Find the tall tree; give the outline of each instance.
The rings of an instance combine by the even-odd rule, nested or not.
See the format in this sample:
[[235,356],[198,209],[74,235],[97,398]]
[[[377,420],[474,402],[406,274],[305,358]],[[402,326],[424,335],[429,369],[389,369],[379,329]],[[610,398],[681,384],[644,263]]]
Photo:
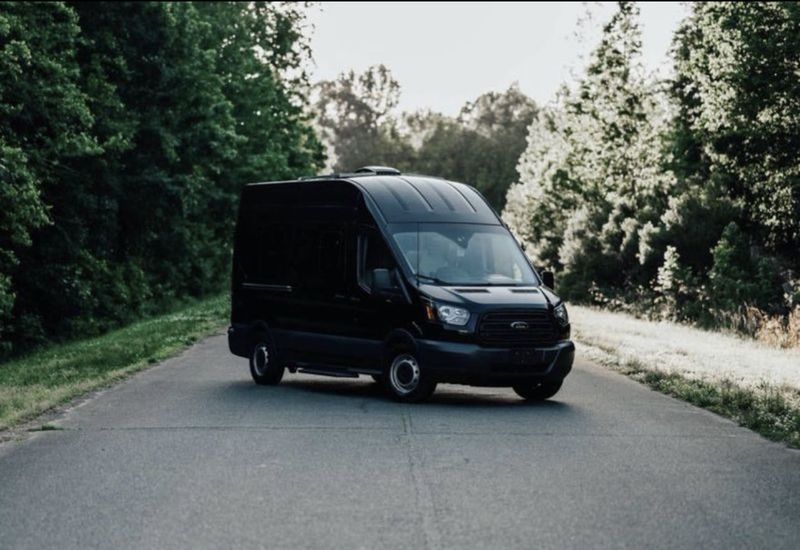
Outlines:
[[376,65],[359,74],[352,70],[341,74],[336,80],[319,82],[315,87],[317,122],[323,137],[331,146],[333,157],[330,164],[335,171],[351,171],[365,165],[399,165],[413,153],[410,145],[400,134],[395,110],[399,102],[400,86],[385,65]]
[[222,79],[223,91],[232,108],[238,141],[235,160],[226,169],[226,182],[238,188],[242,183],[266,178],[277,179],[297,177],[322,162],[322,148],[311,127],[311,113],[308,101],[309,86],[308,77],[303,68],[310,55],[310,49],[301,28],[306,14],[304,6],[293,3],[254,2],[247,4],[234,2],[198,3],[198,9],[211,28],[216,56],[215,63]]
[[63,179],[72,177],[70,163],[73,158],[95,153],[97,147],[89,132],[93,119],[87,104],[87,97],[80,89],[78,64],[74,55],[79,34],[78,20],[73,11],[61,2],[32,4],[20,2],[0,3],[0,348],[0,352],[9,348],[9,334],[22,325],[28,331],[40,331],[35,318],[11,316],[19,279],[32,275],[27,270],[18,268],[19,255],[28,252],[32,241],[31,233],[49,222],[47,205],[53,204],[42,198],[43,189],[54,189],[63,185]]
[[[714,189],[716,196],[731,204],[731,216],[746,233],[758,253],[773,256],[785,266],[800,270],[800,163],[796,154],[800,141],[800,83],[797,60],[800,56],[800,6],[796,3],[735,3],[712,2],[693,4],[691,13],[676,33],[675,50],[676,74],[673,89],[680,115],[676,123],[676,172],[686,192],[698,194],[697,188]],[[720,219],[710,237],[719,239],[727,222]]]
[[638,278],[647,278],[639,272],[642,261],[640,237],[647,223],[657,221],[669,194],[673,178],[657,163],[661,144],[661,107],[653,88],[644,78],[640,61],[641,45],[637,6],[631,2],[619,2],[617,11],[604,27],[601,42],[593,52],[585,74],[573,89],[563,88],[555,106],[540,113],[529,131],[528,146],[519,161],[520,183],[511,190],[505,218],[526,242],[531,253],[539,264],[563,270],[562,288],[576,296],[588,297],[592,285],[620,287]]
[[599,290],[605,294],[642,297],[642,288],[650,287],[655,307],[666,307],[670,318],[720,321],[732,310],[748,304],[780,311],[791,305],[798,294],[800,261],[800,170],[795,151],[800,138],[800,92],[796,61],[800,52],[800,9],[796,3],[696,3],[676,33],[674,45],[675,75],[663,92],[642,77],[638,61],[640,44],[635,5],[623,1],[606,27],[585,74],[572,89],[564,88],[556,105],[542,112],[531,128],[528,148],[519,161],[520,183],[510,190],[504,219],[519,233],[538,262],[564,270],[561,289],[573,297],[588,298]]
[[499,212],[503,209],[508,188],[516,179],[516,161],[525,148],[528,129],[537,112],[537,105],[514,84],[503,92],[489,92],[466,104],[455,119],[434,115],[415,115],[410,124],[415,134],[421,135],[413,169],[460,181],[465,181],[479,189]]
[[346,171],[370,164],[387,164],[402,170],[429,174],[469,183],[479,189],[497,210],[502,210],[507,190],[516,177],[515,166],[520,153],[524,150],[527,130],[537,110],[535,103],[514,85],[503,92],[489,92],[464,105],[457,117],[450,117],[429,110],[398,114],[395,110],[399,101],[400,86],[386,67],[379,65],[359,74],[352,71],[341,75],[338,79],[319,83],[316,88],[317,123],[332,153],[331,166],[338,171]]
[[[315,170],[321,162],[321,148],[310,127],[307,105],[308,82],[302,68],[309,51],[302,32],[303,5],[263,3],[103,3],[4,4],[0,9],[0,36],[4,37],[0,69],[9,75],[0,84],[2,117],[0,128],[4,172],[3,201],[13,201],[0,222],[14,231],[0,237],[3,274],[0,280],[0,316],[12,320],[4,330],[19,350],[48,339],[98,332],[181,297],[217,291],[227,279],[231,235],[239,189],[246,181],[295,177]],[[16,295],[12,316],[8,315],[11,294]],[[9,276],[6,269],[16,263],[20,264]]]
[[213,43],[206,39],[208,30],[191,4],[115,3],[98,10],[95,5],[78,4],[74,6],[83,28],[79,54],[87,63],[85,86],[94,93],[93,107],[106,117],[94,129],[105,148],[98,157],[73,158],[71,172],[55,185],[42,186],[44,202],[52,206],[53,225],[36,233],[32,247],[23,259],[23,265],[38,276],[20,278],[20,312],[40,319],[46,333],[72,335],[95,331],[136,314],[137,305],[178,295],[205,293],[225,276],[219,274],[221,254],[204,219],[206,202],[225,161],[233,154],[234,122],[213,65]]

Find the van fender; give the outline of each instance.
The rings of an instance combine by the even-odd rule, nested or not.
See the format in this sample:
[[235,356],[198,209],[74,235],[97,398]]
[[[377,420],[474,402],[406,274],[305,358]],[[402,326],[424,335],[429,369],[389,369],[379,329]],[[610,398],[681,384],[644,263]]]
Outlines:
[[264,320],[258,320],[251,323],[250,327],[252,344],[255,344],[257,339],[263,336],[269,336],[269,326]]
[[274,338],[266,321],[262,320],[256,320],[251,323],[249,332],[250,348],[252,348],[261,340],[265,340],[269,342],[274,346],[275,344]]
[[394,329],[384,338],[384,350],[383,354],[384,364],[388,364],[392,359],[394,353],[401,350],[410,352],[416,355],[418,352],[418,345],[413,335],[409,330],[403,329]]
[[285,358],[285,354],[281,352],[282,346],[284,342],[278,340],[271,330],[267,322],[263,320],[258,320],[251,323],[250,328],[250,342],[251,349],[260,341],[265,341],[271,346],[271,350],[275,355],[278,361],[284,362]]

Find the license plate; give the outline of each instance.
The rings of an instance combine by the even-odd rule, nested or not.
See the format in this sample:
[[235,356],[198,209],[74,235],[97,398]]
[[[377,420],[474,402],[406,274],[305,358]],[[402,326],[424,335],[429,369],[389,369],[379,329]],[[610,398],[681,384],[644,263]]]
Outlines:
[[544,353],[542,350],[530,349],[520,349],[516,350],[511,350],[510,355],[510,363],[517,365],[537,365],[544,362]]

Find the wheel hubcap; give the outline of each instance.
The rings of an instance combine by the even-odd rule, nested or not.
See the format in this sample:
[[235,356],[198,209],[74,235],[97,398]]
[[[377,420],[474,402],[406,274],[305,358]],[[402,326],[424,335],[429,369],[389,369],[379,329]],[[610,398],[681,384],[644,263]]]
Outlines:
[[254,350],[253,355],[253,359],[254,369],[259,376],[263,376],[269,364],[269,352],[265,344],[258,344]]
[[415,358],[409,354],[402,354],[395,358],[390,368],[390,381],[393,388],[398,394],[403,395],[410,393],[418,386],[420,378],[420,368]]

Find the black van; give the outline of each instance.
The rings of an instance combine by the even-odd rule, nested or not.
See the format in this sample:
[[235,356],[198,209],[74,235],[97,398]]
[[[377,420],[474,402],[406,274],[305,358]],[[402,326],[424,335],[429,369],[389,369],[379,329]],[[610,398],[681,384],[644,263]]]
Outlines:
[[432,395],[438,382],[511,387],[524,399],[543,400],[555,395],[572,366],[574,352],[566,306],[554,293],[552,273],[537,274],[500,218],[473,187],[437,178],[403,174],[390,167],[365,167],[353,173],[247,185],[242,191],[233,253],[231,326],[228,331],[230,352],[249,359],[251,375],[257,384],[278,384],[285,370],[343,377],[370,375],[400,401],[420,401]]

